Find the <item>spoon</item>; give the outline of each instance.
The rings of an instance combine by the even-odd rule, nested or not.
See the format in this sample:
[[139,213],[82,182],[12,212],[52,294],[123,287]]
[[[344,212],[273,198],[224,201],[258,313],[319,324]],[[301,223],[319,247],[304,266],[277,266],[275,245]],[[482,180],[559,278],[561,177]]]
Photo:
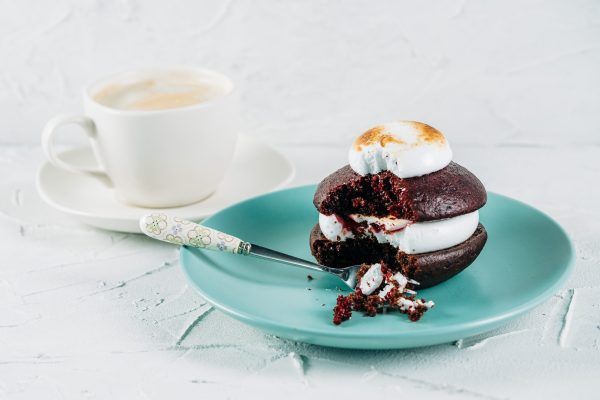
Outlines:
[[150,213],[141,217],[139,223],[142,232],[151,238],[170,243],[209,250],[225,252],[247,256],[251,256],[272,261],[283,263],[310,270],[328,273],[337,277],[345,283],[350,289],[354,290],[356,283],[356,277],[360,264],[343,268],[334,268],[321,265],[247,242],[233,236],[199,224],[176,217],[170,216],[163,213]]

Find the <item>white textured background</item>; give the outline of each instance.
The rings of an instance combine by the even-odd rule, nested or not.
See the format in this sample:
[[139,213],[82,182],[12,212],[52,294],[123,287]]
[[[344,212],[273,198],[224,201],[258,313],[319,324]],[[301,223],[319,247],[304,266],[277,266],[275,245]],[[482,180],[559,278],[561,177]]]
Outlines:
[[486,145],[516,143],[600,143],[593,130],[600,125],[600,73],[600,3],[596,1],[443,1],[432,3],[409,1],[159,1],[2,1],[0,16],[0,143],[37,143],[42,123],[56,112],[79,111],[81,86],[105,74],[137,66],[180,64],[205,66],[224,71],[236,79],[243,90],[248,132],[278,143],[343,143],[367,125],[396,118],[412,118],[427,121],[449,134],[453,143],[476,142]]
[[[600,189],[600,1],[442,1],[438,2],[390,1],[0,1],[0,399],[125,398],[267,398],[275,394],[289,398],[346,397],[380,397],[506,399],[558,398],[595,399],[600,391]],[[34,172],[43,159],[37,143],[43,123],[55,113],[80,111],[80,87],[102,75],[131,67],[174,64],[207,66],[230,74],[242,88],[247,133],[274,143],[297,164],[296,184],[315,182],[343,163],[349,139],[371,124],[398,118],[421,119],[443,130],[451,140],[457,160],[478,174],[488,188],[523,200],[554,216],[569,232],[577,245],[577,265],[565,288],[529,314],[494,332],[450,344],[413,350],[380,352],[335,350],[282,341],[243,325],[217,312],[185,284],[173,249],[133,235],[104,232],[78,225],[42,203],[34,189]]]

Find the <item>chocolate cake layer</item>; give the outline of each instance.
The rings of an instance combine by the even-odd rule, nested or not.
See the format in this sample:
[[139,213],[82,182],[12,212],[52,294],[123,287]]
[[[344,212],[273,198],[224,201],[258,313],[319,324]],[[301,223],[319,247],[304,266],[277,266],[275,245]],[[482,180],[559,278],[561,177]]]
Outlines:
[[413,221],[426,221],[452,217],[472,212],[480,208],[486,203],[487,195],[484,186],[474,174],[458,164],[451,162],[448,166],[436,172],[418,177],[402,179],[388,171],[372,175],[360,176],[347,165],[328,176],[318,185],[313,202],[320,213],[327,215],[335,213],[340,215],[359,214],[381,216],[392,216]]
[[313,229],[310,236],[310,246],[312,254],[320,264],[335,267],[343,267],[365,263],[384,262],[393,269],[401,272],[406,276],[420,282],[420,288],[430,287],[442,282],[461,272],[473,262],[482,250],[487,239],[487,233],[483,225],[479,224],[473,235],[465,241],[448,249],[418,254],[407,254],[387,244],[380,244],[373,238],[368,237],[336,242],[332,242],[325,237],[317,224]]

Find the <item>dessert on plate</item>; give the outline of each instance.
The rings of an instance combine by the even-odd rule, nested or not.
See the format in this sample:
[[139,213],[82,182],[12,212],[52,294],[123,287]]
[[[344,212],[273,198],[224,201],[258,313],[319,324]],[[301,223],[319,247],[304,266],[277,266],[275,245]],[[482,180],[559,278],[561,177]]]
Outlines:
[[407,315],[411,321],[416,322],[421,318],[423,314],[434,306],[434,302],[415,297],[417,293],[412,289],[420,283],[405,277],[401,272],[394,272],[384,263],[376,263],[371,265],[367,264],[362,264],[357,274],[357,286],[355,291],[348,296],[339,295],[334,310],[333,322],[337,325],[350,318],[353,310],[362,311],[368,316],[374,317],[379,312],[396,310]]
[[[424,123],[412,121],[397,121],[376,126],[356,138],[349,151],[349,164],[329,175],[319,184],[314,197],[314,204],[319,213],[319,221],[310,234],[310,250],[320,264],[335,267],[343,267],[360,264],[380,264],[393,273],[398,272],[408,280],[419,282],[421,288],[433,286],[453,277],[471,264],[481,252],[487,239],[486,229],[479,222],[479,209],[486,203],[487,195],[484,187],[477,177],[465,168],[452,161],[452,152],[447,140],[440,131]],[[385,278],[380,284],[382,289],[386,285]]]

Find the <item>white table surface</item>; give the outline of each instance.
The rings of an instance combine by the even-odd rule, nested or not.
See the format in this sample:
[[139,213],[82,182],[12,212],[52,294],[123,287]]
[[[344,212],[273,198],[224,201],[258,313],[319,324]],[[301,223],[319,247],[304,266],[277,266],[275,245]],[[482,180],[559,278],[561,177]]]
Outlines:
[[[0,399],[31,399],[304,398],[389,398],[594,399],[600,398],[600,118],[600,6],[597,0],[512,0],[492,2],[453,0],[436,3],[393,0],[298,1],[286,0],[180,0],[166,3],[162,0],[62,0],[50,2],[0,2],[0,333]],[[106,232],[79,225],[42,203],[34,188],[34,173],[44,158],[38,145],[42,125],[54,114],[81,110],[81,87],[96,78],[122,69],[173,64],[204,66],[228,73],[240,86],[246,133],[276,146],[293,160],[298,172],[293,185],[317,182],[345,162],[347,147],[354,136],[374,124],[400,118],[422,120],[442,130],[450,138],[456,160],[477,174],[488,189],[520,199],[550,214],[566,228],[578,248],[574,272],[562,290],[536,309],[495,332],[445,345],[402,351],[346,351],[288,342],[252,329],[216,311],[185,284],[174,248],[134,235]],[[76,133],[68,130],[66,140],[73,141]]]
[[[566,286],[541,306],[503,328],[484,335],[448,344],[412,350],[386,351],[353,351],[325,348],[282,340],[241,324],[213,308],[187,285],[179,268],[176,249],[137,235],[108,232],[81,226],[42,203],[34,188],[33,175],[43,157],[38,147],[8,146],[0,147],[0,238],[2,253],[0,273],[0,399],[125,398],[140,399],[203,394],[210,398],[299,398],[380,393],[401,396],[502,399],[507,398],[595,398],[599,389],[600,341],[600,241],[597,179],[600,169],[597,146],[462,146],[457,147],[455,159],[470,167],[490,189],[526,201],[555,217],[571,234],[577,245],[577,265]],[[286,147],[281,149],[297,164],[298,174],[293,184],[313,183],[344,161],[346,147],[313,148]],[[309,161],[331,153],[329,161],[318,163]]]

